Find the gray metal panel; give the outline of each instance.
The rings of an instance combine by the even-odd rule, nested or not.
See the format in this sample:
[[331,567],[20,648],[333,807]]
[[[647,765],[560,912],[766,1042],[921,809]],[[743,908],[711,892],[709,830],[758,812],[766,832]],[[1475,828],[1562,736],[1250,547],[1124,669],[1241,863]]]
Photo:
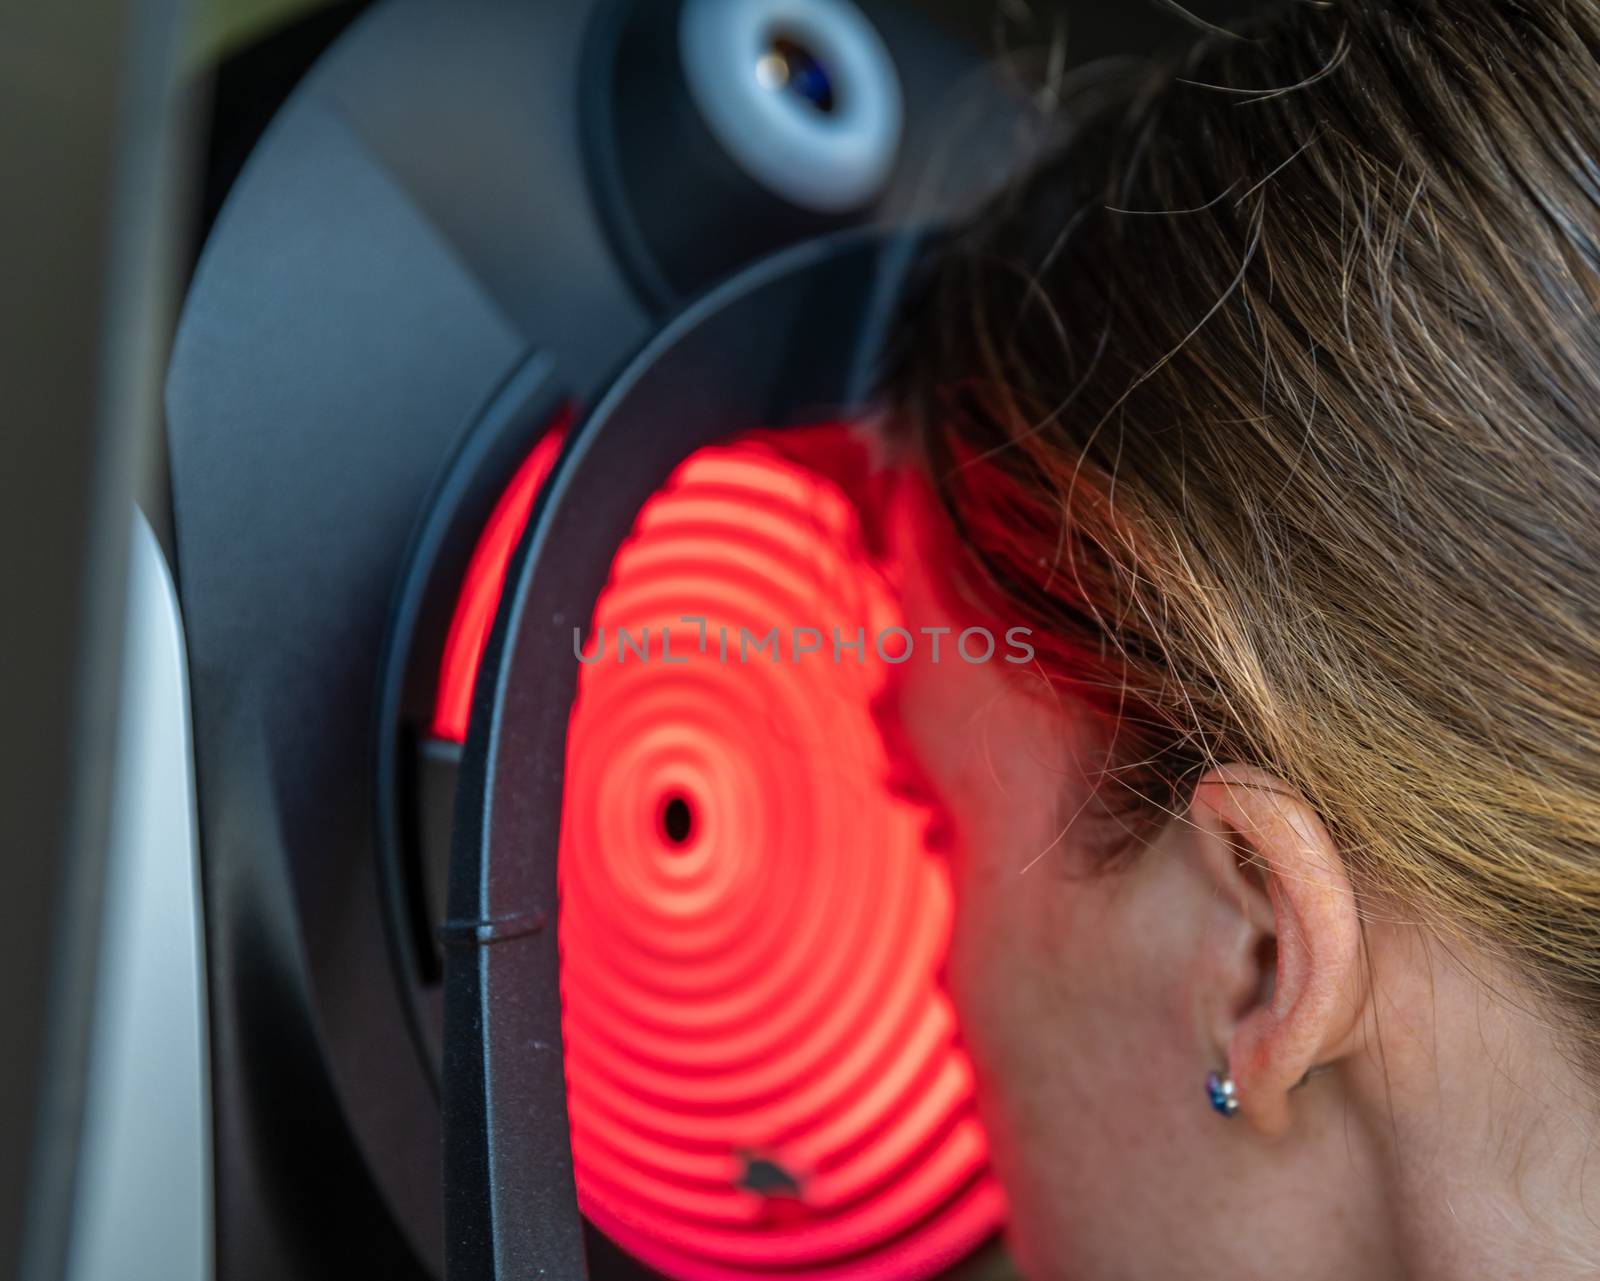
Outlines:
[[57,1281],[66,1245],[81,1113],[102,872],[130,482],[154,428],[154,381],[165,336],[175,52],[181,7],[177,0],[88,0],[73,5],[15,4],[0,7],[0,492],[0,709],[4,709],[9,747],[0,750],[0,850],[6,887],[6,929],[0,932],[0,1022],[6,1029],[6,1052],[0,1055],[0,1277]]
[[120,722],[116,739],[100,949],[77,1184],[66,1274],[68,1281],[207,1281],[211,1274],[211,1160],[204,971],[187,675],[176,594],[163,556],[147,521],[137,516],[130,549]]

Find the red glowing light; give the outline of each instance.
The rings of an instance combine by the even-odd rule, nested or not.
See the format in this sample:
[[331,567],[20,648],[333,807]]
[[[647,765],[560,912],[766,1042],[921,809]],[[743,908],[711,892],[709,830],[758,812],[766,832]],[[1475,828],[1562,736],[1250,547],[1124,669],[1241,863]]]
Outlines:
[[[633,1256],[682,1281],[743,1281],[763,1277],[914,1281],[956,1263],[997,1229],[1005,1212],[973,1106],[971,1072],[937,976],[948,943],[952,904],[943,865],[924,845],[930,812],[884,786],[891,766],[871,711],[889,670],[872,655],[872,635],[901,621],[867,550],[855,509],[809,447],[805,463],[759,438],[696,453],[646,505],[617,555],[590,629],[569,734],[560,862],[562,977],[571,1132],[580,1200],[586,1215]],[[468,610],[494,610],[509,554],[531,507],[540,443],[486,528],[450,632],[477,662],[488,621],[462,621]],[[472,675],[458,649],[442,669],[436,729],[462,737]],[[829,641],[797,660],[786,640],[776,664],[762,651],[741,662],[738,637],[815,626]],[[832,661],[832,628],[868,635],[865,660]],[[617,628],[650,636],[648,660],[618,646]],[[817,429],[840,457],[851,449],[844,429]]]
[[535,498],[556,462],[570,415],[564,413],[547,430],[521,464],[494,507],[470,559],[445,642],[431,730],[439,738],[460,742],[465,739],[476,675],[500,599],[510,558],[529,518]]

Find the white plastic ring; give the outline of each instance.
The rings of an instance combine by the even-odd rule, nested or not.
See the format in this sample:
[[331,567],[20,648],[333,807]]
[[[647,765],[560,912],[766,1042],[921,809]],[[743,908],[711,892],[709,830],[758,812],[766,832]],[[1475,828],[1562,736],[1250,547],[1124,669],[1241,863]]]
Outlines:
[[[882,191],[892,169],[900,141],[903,113],[900,83],[889,52],[865,15],[847,0],[686,0],[679,21],[680,51],[691,95],[712,133],[740,167],[775,194],[799,207],[822,213],[837,213],[860,206]],[[824,111],[771,73],[778,40],[808,50],[827,78],[833,102]]]

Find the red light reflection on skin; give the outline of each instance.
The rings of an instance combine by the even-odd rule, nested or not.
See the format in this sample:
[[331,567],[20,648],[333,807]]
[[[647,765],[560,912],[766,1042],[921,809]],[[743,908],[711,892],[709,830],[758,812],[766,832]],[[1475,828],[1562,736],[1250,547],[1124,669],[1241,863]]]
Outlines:
[[[564,1030],[575,1170],[584,1213],[633,1256],[681,1281],[727,1281],[760,1277],[912,1281],[949,1267],[997,1231],[1005,1211],[972,1101],[972,1076],[939,978],[953,910],[944,867],[927,847],[931,812],[912,773],[892,763],[874,716],[891,670],[872,653],[872,636],[901,619],[843,487],[860,475],[860,447],[843,427],[830,427],[705,449],[693,455],[646,505],[617,556],[584,645],[605,628],[604,658],[583,667],[569,733],[561,857]],[[472,683],[510,555],[555,452],[548,436],[531,454],[488,524],[464,584],[441,674],[435,732],[464,737]],[[798,626],[867,630],[866,661],[821,654],[739,657],[737,635]],[[650,659],[618,661],[615,628],[650,629]],[[687,616],[704,617],[709,642],[702,654]],[[672,663],[661,655],[661,629],[671,629]],[[732,638],[726,663],[717,639],[724,626]]]

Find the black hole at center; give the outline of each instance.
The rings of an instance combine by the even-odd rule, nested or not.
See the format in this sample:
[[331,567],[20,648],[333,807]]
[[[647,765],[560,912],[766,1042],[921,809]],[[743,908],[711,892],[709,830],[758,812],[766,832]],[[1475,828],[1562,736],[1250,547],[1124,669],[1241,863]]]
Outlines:
[[688,840],[692,832],[693,816],[688,802],[682,796],[672,796],[665,804],[662,811],[662,829],[668,840],[676,844],[682,844]]
[[835,110],[836,96],[832,78],[827,68],[804,42],[779,33],[771,38],[768,55],[775,58],[780,69],[782,86],[821,114],[828,115]]

